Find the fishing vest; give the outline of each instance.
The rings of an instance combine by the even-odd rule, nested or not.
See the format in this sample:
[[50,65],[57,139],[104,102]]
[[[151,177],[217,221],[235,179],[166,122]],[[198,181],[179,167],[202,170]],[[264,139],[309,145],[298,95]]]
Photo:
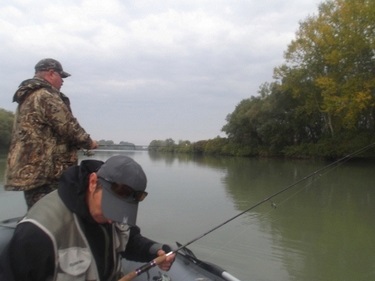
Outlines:
[[[91,251],[87,240],[80,225],[79,218],[66,207],[58,195],[57,190],[45,196],[47,200],[43,200],[43,204],[39,204],[35,207],[30,209],[27,215],[20,223],[28,222],[32,223],[38,227],[49,236],[53,244],[55,256],[55,264],[54,275],[51,281],[100,281],[94,256]],[[129,227],[126,225],[117,225],[113,224],[113,246],[114,268],[110,280],[118,280],[121,275],[121,261],[119,253],[124,251],[129,237]]]

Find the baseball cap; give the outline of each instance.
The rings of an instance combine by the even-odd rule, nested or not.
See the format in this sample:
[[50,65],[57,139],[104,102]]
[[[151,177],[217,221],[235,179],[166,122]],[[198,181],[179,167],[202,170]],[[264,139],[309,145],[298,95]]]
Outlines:
[[103,188],[102,200],[101,204],[102,204],[103,215],[108,219],[121,223],[126,223],[130,225],[135,225],[137,216],[138,207],[138,203],[143,200],[147,193],[145,191],[147,183],[147,178],[141,166],[130,157],[123,155],[117,155],[109,158],[100,168],[97,173],[99,183],[100,183]]
[[50,58],[46,58],[41,60],[35,65],[35,71],[46,71],[52,69],[59,73],[62,78],[66,78],[72,75],[64,71],[60,62],[54,59]]

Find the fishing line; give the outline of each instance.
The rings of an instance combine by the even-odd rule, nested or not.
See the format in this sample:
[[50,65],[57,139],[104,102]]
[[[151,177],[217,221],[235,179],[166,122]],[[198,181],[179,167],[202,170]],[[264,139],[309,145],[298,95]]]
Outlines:
[[[129,281],[133,279],[139,275],[160,264],[169,256],[177,252],[209,234],[228,223],[237,218],[261,205],[269,201],[275,197],[279,195],[296,186],[302,182],[314,177],[320,173],[327,172],[336,165],[341,164],[349,160],[354,156],[359,154],[369,149],[375,145],[374,143],[368,145],[329,164],[313,172],[298,180],[286,187],[276,192],[253,205],[243,211],[232,217],[228,219],[206,232],[193,239],[185,244],[180,246],[176,249],[166,254],[167,255],[160,256],[150,262],[131,272],[124,276],[120,281]],[[8,221],[4,221],[0,223],[0,226],[5,227],[10,227],[5,224],[10,222]]]
[[259,206],[269,201],[275,197],[281,194],[303,182],[323,172],[327,172],[331,168],[349,160],[354,156],[359,154],[369,149],[375,145],[375,143],[373,143],[361,148],[356,151],[345,156],[307,175],[284,188],[278,191],[267,197],[234,216],[228,219],[216,226],[200,235],[188,242],[180,246],[176,249],[166,254],[167,255],[160,256],[148,263],[129,273],[119,280],[121,281],[129,281],[152,268],[162,263],[169,256],[177,252],[209,234],[228,223],[237,218]]
[[[316,182],[326,174],[346,162],[347,161],[338,163],[335,167],[331,167],[331,168],[324,171],[318,175],[309,179],[302,189],[300,188],[296,190],[291,194],[284,199],[280,201],[274,201],[270,200],[270,208],[265,212],[254,214],[249,217],[250,221],[249,224],[251,224],[251,220],[255,219],[259,220],[266,217],[271,213],[287,202],[301,193],[301,192],[306,191],[313,187],[313,184]],[[244,227],[242,231],[235,231],[225,243],[220,244],[220,248],[216,247],[215,250],[211,251],[210,255],[207,257],[212,257],[216,255],[220,251],[222,250],[234,241],[238,240],[238,238],[242,236],[248,230]]]
[[[343,165],[353,157],[353,156],[365,151],[371,147],[375,145],[375,143],[373,143],[338,160],[320,169],[319,169],[305,177],[304,179],[309,180],[304,186],[303,188],[300,188],[294,191],[294,193],[290,195],[281,201],[275,201],[269,200],[271,203],[271,207],[268,211],[261,214],[257,214],[250,217],[250,219],[260,219],[265,217],[269,215],[269,214],[280,206],[285,204],[288,200],[289,201],[305,190],[306,191],[313,187],[313,184],[317,182],[325,175],[329,173],[333,170],[338,168],[338,167]],[[210,257],[214,256],[228,245],[233,241],[237,240],[246,230],[245,227],[242,231],[238,232],[239,231],[234,231],[233,235],[229,236],[232,237],[223,244],[221,244],[220,248],[215,248],[215,250],[211,252]]]

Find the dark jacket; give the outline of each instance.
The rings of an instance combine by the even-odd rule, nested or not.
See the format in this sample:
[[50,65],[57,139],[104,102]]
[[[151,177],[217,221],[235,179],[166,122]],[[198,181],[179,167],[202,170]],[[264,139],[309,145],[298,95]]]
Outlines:
[[[10,242],[1,254],[0,259],[0,281],[45,281],[53,275],[55,267],[55,254],[53,249],[52,241],[47,234],[34,224],[29,222],[23,222],[18,225]],[[112,237],[111,233],[112,229],[111,225],[97,224],[91,217],[85,201],[85,197],[89,174],[97,171],[103,162],[94,160],[84,160],[81,165],[69,168],[63,175],[60,181],[60,185],[57,191],[59,196],[65,205],[70,211],[78,216],[91,250],[94,256],[98,269],[100,280],[106,280],[113,268],[113,260],[110,258],[105,259],[105,252],[112,247],[112,241],[106,244],[104,237]],[[147,238],[142,236],[138,227],[135,226],[130,229],[129,239],[125,250],[121,255],[128,259],[143,262],[147,262],[155,258],[157,250],[161,248],[168,252],[170,248],[157,243]],[[31,212],[49,198],[45,196],[30,209]]]
[[72,114],[68,97],[53,87],[46,81],[39,78],[35,78],[23,81],[14,95],[13,101],[18,103],[13,128],[7,163],[7,167],[5,179],[5,190],[27,190],[57,181],[66,168],[73,165],[77,165],[77,150],[81,148],[90,149],[92,142],[89,134],[81,127],[76,118]]

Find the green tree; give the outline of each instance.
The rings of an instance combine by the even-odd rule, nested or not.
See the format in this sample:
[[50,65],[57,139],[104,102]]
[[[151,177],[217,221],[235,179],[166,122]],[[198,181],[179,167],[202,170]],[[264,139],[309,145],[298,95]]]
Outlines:
[[169,138],[165,140],[155,140],[151,141],[148,147],[149,152],[150,151],[167,152],[174,152],[177,147],[175,144],[175,141],[171,138]]
[[278,155],[282,154],[285,147],[315,140],[314,128],[309,127],[307,124],[308,118],[298,110],[299,100],[295,98],[288,92],[283,90],[278,83],[264,83],[259,90],[259,96],[244,100],[237,106],[234,112],[227,117],[228,123],[223,127],[223,131],[227,133],[229,139],[238,146],[236,154],[243,155]]
[[375,47],[374,43],[375,33],[375,0],[331,0],[319,5],[319,16],[312,16],[300,24],[296,37],[289,46],[285,55],[286,63],[275,70],[275,77],[281,80],[284,88],[289,89],[294,96],[302,99],[307,113],[314,111],[319,112],[324,123],[323,130],[333,136],[338,133],[350,130],[367,129],[374,130],[374,111],[375,99],[374,95],[375,83]]
[[178,144],[177,145],[177,152],[182,153],[191,153],[192,148],[191,143],[190,141],[186,140],[179,140]]
[[103,146],[108,145],[114,145],[114,141],[112,140],[105,140],[103,139],[98,141],[99,145],[105,145]]
[[0,148],[4,149],[8,149],[10,143],[14,116],[15,115],[11,112],[0,108]]
[[228,136],[231,146],[239,155],[274,155],[297,152],[296,147],[300,147],[302,151],[311,150],[305,154],[313,152],[319,155],[333,157],[342,155],[360,145],[364,145],[373,138],[375,109],[375,0],[329,0],[319,5],[318,16],[310,16],[301,23],[295,39],[289,45],[285,54],[285,63],[274,70],[275,82],[262,84],[258,96],[243,100],[237,105],[233,113],[228,115],[223,130]]

